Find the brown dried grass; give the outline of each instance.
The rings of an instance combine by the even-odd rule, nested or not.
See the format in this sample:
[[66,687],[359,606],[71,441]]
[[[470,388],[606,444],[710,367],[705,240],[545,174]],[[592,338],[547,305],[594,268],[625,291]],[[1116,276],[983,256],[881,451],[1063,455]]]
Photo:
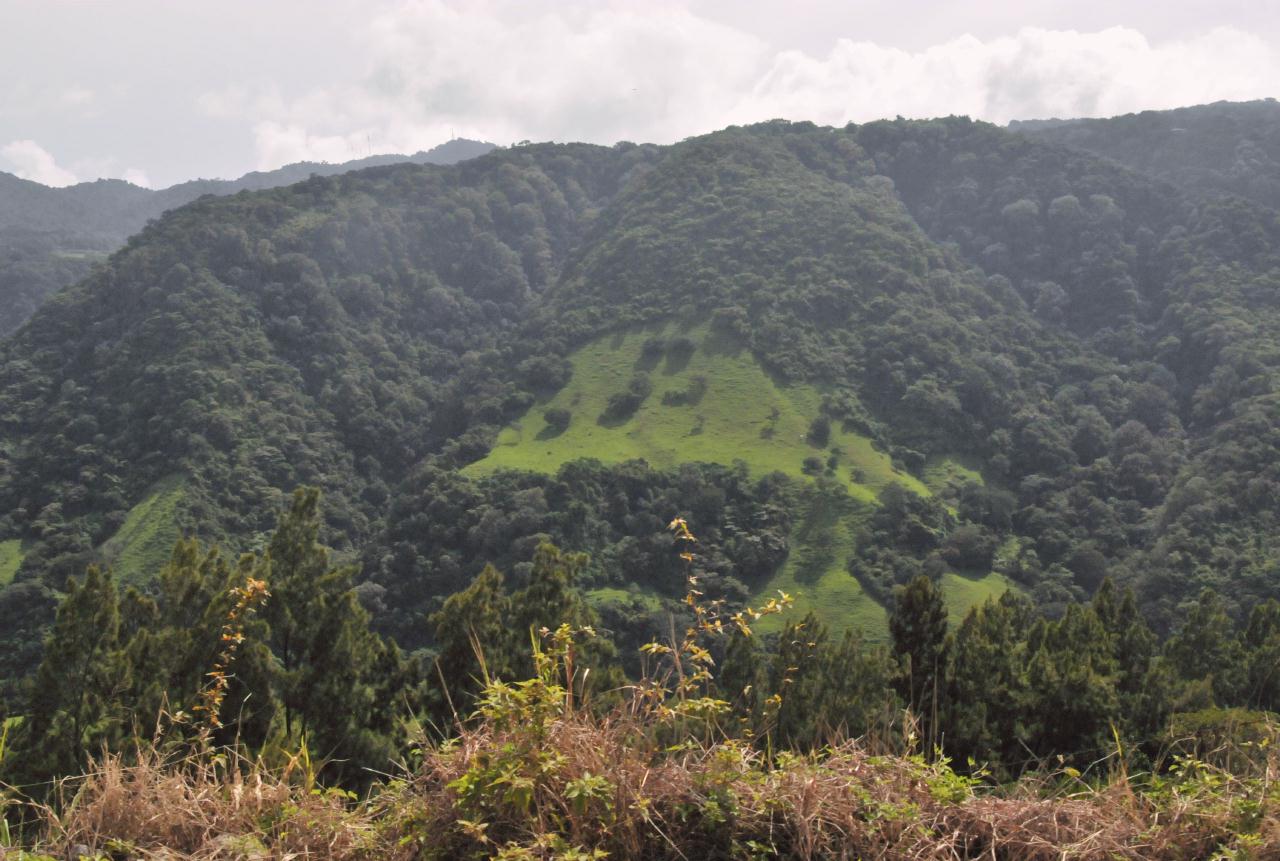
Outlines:
[[[1228,778],[1215,789],[1152,797],[1121,772],[1100,789],[1078,784],[1069,791],[1042,776],[1003,790],[959,791],[946,767],[903,757],[873,755],[857,742],[846,742],[818,754],[768,760],[756,748],[734,742],[661,749],[641,721],[621,714],[601,719],[575,712],[548,722],[532,748],[528,726],[485,723],[465,728],[454,742],[427,750],[420,770],[359,803],[313,790],[298,776],[224,753],[222,761],[203,756],[172,763],[150,754],[133,766],[109,756],[97,771],[78,780],[63,805],[44,808],[46,845],[59,854],[78,844],[100,852],[113,845],[123,857],[146,859],[390,859],[488,857],[517,847],[528,858],[556,858],[551,834],[564,846],[606,850],[611,859],[684,859],[770,857],[805,859],[1002,859],[1017,861],[1209,858],[1236,845],[1238,791]],[[454,782],[516,751],[555,753],[555,766],[536,780],[527,805],[493,803],[480,810],[464,807]],[[1253,844],[1243,858],[1280,861],[1280,822],[1264,792]],[[608,797],[590,806],[573,803],[569,784],[589,774],[609,778]]]

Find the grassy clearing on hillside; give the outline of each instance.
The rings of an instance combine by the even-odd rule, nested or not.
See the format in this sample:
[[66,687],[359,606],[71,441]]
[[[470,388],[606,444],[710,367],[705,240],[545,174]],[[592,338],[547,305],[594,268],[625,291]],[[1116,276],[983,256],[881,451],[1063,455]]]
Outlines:
[[[519,422],[503,431],[489,456],[466,468],[472,475],[507,468],[553,473],[566,461],[591,457],[610,464],[640,458],[659,468],[697,461],[729,465],[741,459],[756,476],[778,471],[796,477],[804,476],[804,459],[816,456],[825,465],[834,450],[838,457],[835,476],[854,498],[871,503],[879,490],[894,480],[921,494],[928,491],[916,478],[894,470],[888,456],[872,448],[870,439],[832,427],[828,444],[819,447],[808,440],[810,424],[819,414],[821,393],[812,386],[783,386],[774,381],[749,351],[729,339],[708,333],[705,325],[690,328],[668,325],[620,332],[586,345],[571,357],[573,372],[570,382],[552,398],[536,405]],[[604,418],[611,397],[626,392],[630,381],[639,373],[647,373],[653,390],[629,418]],[[690,355],[670,350],[645,354],[646,340],[687,338],[697,347]],[[559,433],[547,423],[543,413],[558,409],[570,412],[569,425]]]
[[0,541],[0,588],[6,586],[12,582],[24,556],[21,539],[12,539],[4,541]]
[[783,616],[767,616],[756,624],[763,633],[779,632],[788,621],[797,621],[811,612],[838,637],[848,630],[860,630],[867,641],[882,642],[888,639],[887,615],[884,609],[848,571],[848,563],[856,548],[854,534],[866,509],[849,499],[843,504],[826,494],[816,492],[811,495],[792,535],[793,550],[781,569],[753,597],[753,603],[761,603],[781,590],[794,598],[793,607]]
[[[810,610],[836,634],[859,628],[869,641],[885,641],[888,635],[886,611],[848,571],[860,511],[875,504],[879,491],[894,481],[921,495],[945,491],[967,480],[982,481],[974,466],[959,458],[939,458],[926,468],[926,483],[893,468],[889,456],[872,448],[871,440],[832,425],[828,444],[819,447],[809,440],[810,425],[820,412],[822,393],[810,385],[779,385],[747,350],[729,338],[709,333],[706,326],[667,324],[616,333],[586,345],[571,357],[573,372],[568,384],[501,433],[490,455],[465,469],[474,476],[505,468],[553,473],[567,461],[591,457],[610,464],[640,458],[659,468],[695,461],[729,464],[741,459],[756,476],[775,471],[806,479],[805,458],[819,458],[824,467],[834,451],[839,462],[832,478],[849,496],[841,503],[818,494],[790,537],[794,550],[780,571],[757,591],[764,599],[781,589],[794,597],[796,605],[787,618],[800,618]],[[1009,583],[995,575],[977,579],[952,574],[944,584],[954,625],[970,606],[1006,589]],[[611,397],[625,393],[637,373],[647,373],[653,389],[629,417],[606,416]],[[544,417],[555,409],[569,412],[569,424],[559,431]],[[595,590],[595,602],[624,600],[623,590]],[[764,631],[780,630],[784,622],[776,617],[764,620]],[[695,346],[691,353],[669,347],[681,338]],[[651,347],[659,339],[669,345],[663,351]]]
[[120,581],[126,583],[141,583],[153,576],[167,562],[180,533],[176,520],[177,509],[185,494],[184,477],[180,475],[171,475],[155,483],[144,498],[130,510],[124,523],[112,538],[103,544],[102,551]]
[[646,609],[654,611],[661,609],[662,603],[661,597],[652,591],[642,590],[632,590],[615,587],[603,587],[585,591],[585,597],[589,604],[596,608],[607,605],[629,605],[637,599]]
[[953,455],[929,457],[924,469],[924,483],[935,495],[968,482],[973,482],[981,485],[985,483],[980,470],[980,464],[970,458]]
[[942,577],[941,584],[944,602],[948,611],[949,623],[953,628],[959,625],[971,607],[982,604],[990,598],[998,598],[1007,590],[1021,591],[1018,585],[1001,574],[993,572],[980,576],[975,576],[953,572],[947,572]]

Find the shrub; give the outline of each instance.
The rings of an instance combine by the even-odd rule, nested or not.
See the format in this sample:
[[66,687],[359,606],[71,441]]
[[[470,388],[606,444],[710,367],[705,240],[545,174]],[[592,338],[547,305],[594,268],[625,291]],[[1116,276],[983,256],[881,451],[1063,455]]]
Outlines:
[[549,428],[558,433],[562,433],[570,425],[572,414],[568,409],[556,407],[546,410],[543,415],[544,420]]
[[601,417],[602,421],[623,421],[630,418],[639,408],[652,391],[652,383],[647,373],[637,373],[632,378],[625,392],[615,394],[611,396]]
[[820,415],[813,420],[810,425],[807,438],[810,444],[820,447],[826,447],[830,441],[831,425],[830,421],[826,416]]

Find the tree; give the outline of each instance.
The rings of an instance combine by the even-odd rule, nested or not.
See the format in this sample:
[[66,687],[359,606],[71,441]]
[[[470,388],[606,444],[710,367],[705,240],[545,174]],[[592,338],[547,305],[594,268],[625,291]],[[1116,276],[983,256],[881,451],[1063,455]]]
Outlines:
[[910,709],[922,718],[927,727],[936,728],[936,719],[945,697],[944,685],[948,650],[947,625],[947,612],[941,592],[929,577],[920,574],[895,592],[893,609],[889,621],[891,641],[899,662],[898,689]]
[[43,659],[36,674],[24,720],[13,743],[14,783],[38,783],[51,777],[81,772],[90,756],[120,743],[124,706],[118,696],[127,683],[125,668],[119,654],[120,611],[118,594],[110,573],[91,565],[82,580],[69,579],[65,598],[58,608],[55,623],[46,641]]
[[1021,751],[1020,743],[1024,735],[1022,705],[1026,699],[1026,632],[1033,614],[1030,603],[1013,591],[1007,591],[997,600],[989,598],[985,604],[971,609],[957,631],[954,640],[954,666],[949,699],[950,705],[947,732],[948,751],[959,758],[980,761],[992,757],[1002,762],[1011,762]]
[[272,594],[264,615],[270,627],[269,644],[277,662],[274,685],[283,710],[285,736],[290,739],[306,738],[313,752],[329,760],[328,770],[341,778],[351,779],[365,765],[384,767],[392,753],[388,734],[394,730],[395,705],[376,701],[376,669],[396,650],[370,631],[368,616],[357,600],[351,584],[356,570],[353,566],[330,567],[328,550],[317,542],[320,521],[318,489],[300,488],[294,492],[291,505],[281,517],[266,554],[269,587]]
[[1208,683],[1218,704],[1234,703],[1236,694],[1243,684],[1240,645],[1232,634],[1233,626],[1220,597],[1212,589],[1204,589],[1195,603],[1187,611],[1184,624],[1166,644],[1165,653],[1172,667],[1182,680],[1193,682],[1203,681]]
[[[439,651],[436,667],[445,695],[445,701],[438,704],[442,709],[451,703],[453,708],[465,708],[486,677],[511,680],[516,645],[511,620],[511,601],[505,590],[501,573],[491,565],[486,565],[467,588],[448,597],[440,609],[430,617]],[[446,712],[439,715],[447,719],[450,715]]]

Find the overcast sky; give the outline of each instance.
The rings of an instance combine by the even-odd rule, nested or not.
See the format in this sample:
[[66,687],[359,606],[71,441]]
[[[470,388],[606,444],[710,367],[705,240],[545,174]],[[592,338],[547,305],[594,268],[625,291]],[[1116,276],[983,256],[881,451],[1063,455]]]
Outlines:
[[506,144],[519,140],[670,141],[737,123],[781,117],[835,124],[885,117],[963,114],[1002,123],[1012,118],[1106,115],[1213,101],[1280,96],[1280,0],[968,0],[644,0],[637,2],[514,0],[0,0],[0,169],[53,186],[111,176],[158,188],[195,177],[231,177],[300,160],[343,161],[379,152],[413,152],[461,135]]

